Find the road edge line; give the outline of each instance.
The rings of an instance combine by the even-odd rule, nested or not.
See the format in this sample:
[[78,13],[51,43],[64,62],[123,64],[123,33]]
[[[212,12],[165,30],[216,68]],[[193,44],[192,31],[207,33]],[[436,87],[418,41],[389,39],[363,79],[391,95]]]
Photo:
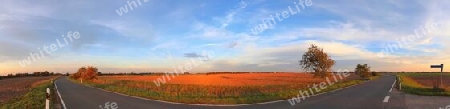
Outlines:
[[60,99],[61,103],[62,104],[64,109],[68,109],[67,108],[64,102],[58,89],[56,84],[57,80],[55,80],[54,84],[58,95]]
[[391,87],[389,91],[390,92],[392,92],[394,86],[397,81],[395,79],[394,82]]
[[390,96],[385,96],[384,100],[382,101],[385,103],[387,103],[389,100]]

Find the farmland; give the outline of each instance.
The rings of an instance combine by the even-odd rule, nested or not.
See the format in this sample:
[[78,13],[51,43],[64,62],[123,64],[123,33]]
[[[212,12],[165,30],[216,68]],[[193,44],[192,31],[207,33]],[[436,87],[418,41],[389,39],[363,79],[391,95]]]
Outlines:
[[406,73],[404,74],[399,74],[399,75],[402,79],[402,84],[404,84],[403,88],[405,92],[421,95],[427,95],[440,96],[438,95],[450,96],[450,74],[447,73],[443,75],[442,80],[442,87],[438,88],[435,87],[439,86],[440,82],[439,82],[441,74],[439,73]]
[[[263,73],[259,74],[255,73],[250,74],[227,74],[205,75],[187,75],[179,76],[174,79],[166,82],[169,84],[185,84],[208,85],[231,86],[260,85],[258,86],[265,85],[288,84],[297,83],[310,83],[319,82],[323,80],[319,78],[313,78],[313,75],[306,74],[284,73],[271,74],[269,73]],[[151,82],[162,76],[104,76],[100,78],[101,80],[110,79],[120,80],[124,80],[143,81]]]
[[6,79],[0,80],[0,103],[4,102],[11,99],[22,95],[26,93],[30,90],[30,88],[34,87],[40,83],[44,80],[48,80],[55,77],[47,76],[43,76],[41,77],[22,77]]
[[[159,87],[152,81],[162,76],[101,76],[96,80],[89,81],[84,83],[91,86],[125,94],[134,96],[138,96],[153,99],[175,102],[198,104],[239,104],[254,103],[278,100],[284,100],[297,95],[299,90],[307,89],[309,85],[325,81],[325,79],[319,78],[314,78],[313,75],[305,73],[247,73],[243,74],[224,74],[204,75],[200,74],[192,75],[183,75],[177,76]],[[323,91],[328,91],[361,83],[363,82],[356,75],[352,75],[342,81],[331,86]],[[71,80],[75,82],[79,81]]]

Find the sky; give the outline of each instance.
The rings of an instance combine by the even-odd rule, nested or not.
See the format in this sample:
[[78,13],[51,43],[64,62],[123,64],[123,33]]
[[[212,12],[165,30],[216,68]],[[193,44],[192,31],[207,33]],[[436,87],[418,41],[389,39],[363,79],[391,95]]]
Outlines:
[[[440,0],[427,1],[419,0],[369,0],[365,1],[343,0],[330,1],[326,0],[224,0],[73,0],[43,0],[39,1],[27,0],[0,0],[0,70],[1,74],[24,72],[42,71],[63,72],[74,72],[81,66],[97,66],[101,72],[158,72],[169,71],[187,64],[194,64],[192,58],[197,65],[186,71],[193,72],[224,71],[280,71],[299,72],[303,71],[298,64],[303,54],[311,44],[315,44],[323,48],[336,63],[332,70],[344,70],[353,71],[357,64],[369,64],[372,71],[439,71],[439,69],[430,69],[431,64],[450,64],[450,46],[446,46],[450,39],[450,11],[450,1]],[[39,54],[42,50],[43,57],[33,59],[30,54]],[[52,49],[48,52],[52,44],[57,44]],[[65,46],[59,46],[58,42],[62,42]],[[75,33],[80,37],[74,40]],[[28,58],[30,64],[24,64]],[[127,9],[126,13],[119,8]]]

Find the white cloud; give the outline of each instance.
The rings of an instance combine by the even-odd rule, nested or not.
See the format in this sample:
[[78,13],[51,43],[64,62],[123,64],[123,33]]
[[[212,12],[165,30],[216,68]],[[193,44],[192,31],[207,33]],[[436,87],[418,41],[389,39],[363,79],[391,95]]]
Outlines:
[[225,28],[231,23],[234,21],[235,14],[239,13],[240,12],[244,9],[246,8],[247,4],[245,1],[241,0],[238,4],[234,10],[233,8],[230,12],[229,11],[225,17],[215,17],[214,19],[218,20],[221,24],[221,27],[219,28]]
[[337,42],[329,42],[315,41],[303,41],[293,44],[284,45],[272,47],[248,46],[241,49],[241,55],[234,57],[229,57],[223,60],[218,60],[219,62],[216,66],[224,66],[228,65],[228,67],[237,66],[255,65],[251,67],[247,67],[247,69],[259,69],[262,67],[270,67],[270,68],[282,66],[289,66],[291,71],[295,69],[297,70],[298,61],[300,60],[302,55],[311,44],[316,44],[324,49],[333,59],[338,60],[376,60],[378,56],[374,53],[355,46],[349,45]]
[[144,21],[128,19],[129,20],[91,20],[90,23],[97,25],[103,26],[111,29],[118,33],[119,33],[124,36],[129,37],[141,39],[152,40],[155,38],[156,38],[153,26],[152,25],[152,24],[144,22]]
[[50,17],[51,15],[54,11],[55,10],[50,7],[48,7],[41,5],[39,5],[40,3],[35,4],[27,2],[15,0],[2,0],[2,2],[0,4],[0,20],[26,20],[35,17]]

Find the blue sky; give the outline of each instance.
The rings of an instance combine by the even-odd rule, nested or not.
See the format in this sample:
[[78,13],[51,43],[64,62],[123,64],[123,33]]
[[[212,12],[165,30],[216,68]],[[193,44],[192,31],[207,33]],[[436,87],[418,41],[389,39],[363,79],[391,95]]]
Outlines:
[[[337,1],[311,0],[312,4],[303,8],[299,5],[301,11],[288,17],[257,34],[253,34],[251,29],[274,16],[295,7],[301,1],[297,0],[191,0],[174,1],[170,0],[140,0],[141,4],[121,16],[115,11],[128,4],[127,1],[93,0],[45,0],[41,1],[17,0],[1,0],[0,5],[0,72],[9,73],[36,71],[73,72],[80,66],[91,65],[98,67],[102,72],[130,72],[163,71],[171,70],[173,66],[183,65],[190,62],[191,57],[204,57],[202,51],[210,51],[216,55],[190,71],[192,72],[223,71],[301,71],[297,62],[310,44],[316,44],[324,48],[337,63],[333,69],[353,70],[356,64],[366,63],[372,66],[372,70],[381,71],[437,71],[437,69],[429,69],[429,64],[450,64],[450,48],[448,47],[450,22],[448,13],[450,2],[439,1],[399,0],[371,1],[361,1],[341,0]],[[80,33],[81,38],[69,43],[64,47],[60,48],[44,58],[34,61],[22,68],[19,62],[27,58],[30,54],[39,52],[38,48],[55,43],[56,39],[62,39],[61,35],[65,35],[70,31]],[[390,44],[396,44],[397,40],[414,33],[429,24],[436,24],[437,28],[427,32],[424,36],[413,41],[409,44],[381,58],[377,53],[386,48]],[[129,0],[130,3],[138,0]]]

